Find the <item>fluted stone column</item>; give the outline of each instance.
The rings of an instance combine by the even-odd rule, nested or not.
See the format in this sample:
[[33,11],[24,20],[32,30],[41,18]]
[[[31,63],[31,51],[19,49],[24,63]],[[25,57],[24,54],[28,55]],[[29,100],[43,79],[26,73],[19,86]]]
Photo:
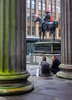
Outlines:
[[29,74],[27,70],[26,69],[26,0],[0,0],[0,95],[5,95],[22,93],[27,92],[33,89],[33,85],[28,81],[27,80],[28,76],[29,78]]
[[61,8],[61,13],[62,17],[61,15],[62,20],[61,23],[62,21],[61,28],[62,31],[61,32],[61,43],[62,41],[61,46],[61,63],[63,64],[60,65],[61,71],[57,73],[57,76],[60,77],[68,79],[72,79],[72,0],[61,0],[61,6],[62,10]]

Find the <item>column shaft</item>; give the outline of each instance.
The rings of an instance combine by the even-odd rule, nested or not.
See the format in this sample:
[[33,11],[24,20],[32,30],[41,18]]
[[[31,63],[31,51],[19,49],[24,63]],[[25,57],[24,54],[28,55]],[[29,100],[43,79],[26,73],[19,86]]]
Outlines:
[[2,53],[3,55],[2,50],[3,52],[2,48],[2,44],[3,40],[2,42],[3,38],[3,0],[0,0],[0,70],[2,70],[2,59],[3,61]]
[[[62,35],[62,63],[67,64],[72,64],[71,59],[72,59],[71,54],[72,54],[71,41],[71,36],[72,38],[71,31],[71,21],[70,17],[71,15],[71,11],[70,6],[71,8],[70,0],[67,1],[68,0],[65,0],[64,2],[63,0],[62,7],[62,33],[61,31]],[[64,7],[63,8],[63,6],[64,6]]]
[[28,81],[27,80],[27,79],[29,76],[30,75],[26,69],[26,0],[0,0],[0,95],[6,95],[15,94],[24,93],[32,90],[33,89],[33,85]]
[[13,70],[17,72],[26,70],[26,52],[25,48],[26,44],[26,39],[24,38],[26,33],[26,21],[25,23],[26,19],[25,20],[24,15],[26,18],[26,15],[24,6],[23,2],[24,4],[24,0],[0,0],[1,4],[0,2],[0,12],[1,10],[0,20],[1,24],[0,22],[0,35],[1,33],[0,40],[0,45],[1,43],[0,52],[0,65],[2,66],[0,66],[3,72],[5,71],[9,72],[7,71],[11,72]]
[[61,58],[62,64],[60,65],[61,71],[57,73],[57,76],[60,77],[70,79],[72,79],[72,17],[71,19],[72,15],[72,0],[61,0],[61,20],[62,18],[61,23],[61,54],[62,54]]

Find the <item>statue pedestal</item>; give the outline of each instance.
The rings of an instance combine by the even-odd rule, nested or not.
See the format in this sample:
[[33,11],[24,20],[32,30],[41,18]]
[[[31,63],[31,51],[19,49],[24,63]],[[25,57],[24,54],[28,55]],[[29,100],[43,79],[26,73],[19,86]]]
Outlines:
[[41,62],[43,56],[46,56],[47,60],[51,65],[52,63],[52,58],[50,57],[55,56],[61,61],[61,43],[59,42],[54,41],[56,42],[49,41],[51,42],[42,41],[44,42],[37,42],[34,44],[35,48],[34,54],[32,54],[32,62],[35,63],[33,62],[37,63]]
[[35,48],[35,49],[34,53],[38,53],[47,54],[60,54],[61,52],[61,43],[59,42],[55,42],[57,41],[53,42],[52,41],[50,42],[46,42],[42,41],[44,42],[37,42],[34,44]]

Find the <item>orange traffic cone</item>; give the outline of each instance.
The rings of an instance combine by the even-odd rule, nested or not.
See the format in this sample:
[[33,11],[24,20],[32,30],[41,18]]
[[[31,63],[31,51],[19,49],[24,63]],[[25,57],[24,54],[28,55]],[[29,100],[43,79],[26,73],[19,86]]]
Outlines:
[[46,13],[50,13],[49,10],[49,6],[47,6]]
[[32,13],[37,19],[38,17],[36,14]]
[[50,21],[53,21],[53,14],[51,12],[51,16]]
[[47,5],[47,10],[45,11],[49,12],[49,7]]

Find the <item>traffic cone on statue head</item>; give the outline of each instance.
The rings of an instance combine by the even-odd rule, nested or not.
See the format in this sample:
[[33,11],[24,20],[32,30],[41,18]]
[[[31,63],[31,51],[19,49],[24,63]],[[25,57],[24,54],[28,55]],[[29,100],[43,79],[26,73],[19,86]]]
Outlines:
[[47,8],[46,13],[50,13],[49,10],[49,6],[47,6]]
[[37,19],[38,17],[36,14],[32,13]]

